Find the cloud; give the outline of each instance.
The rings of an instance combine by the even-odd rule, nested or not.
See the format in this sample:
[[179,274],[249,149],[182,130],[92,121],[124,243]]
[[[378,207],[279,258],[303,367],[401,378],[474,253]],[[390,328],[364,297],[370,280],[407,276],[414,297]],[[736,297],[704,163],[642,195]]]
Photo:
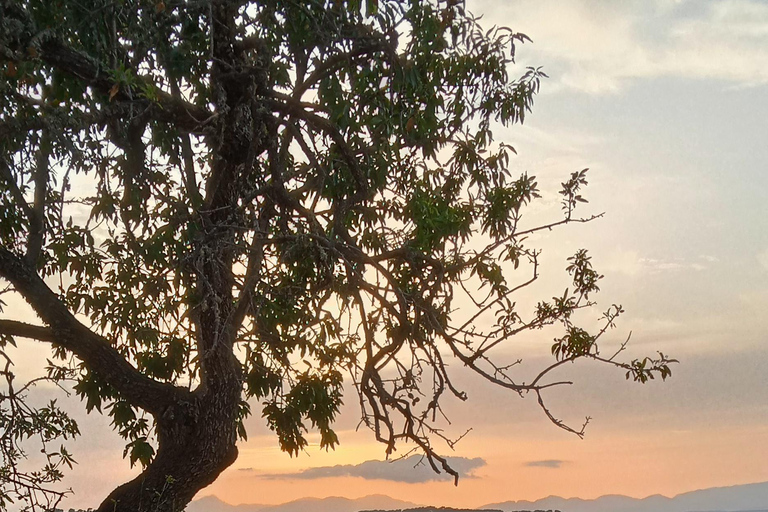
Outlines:
[[[617,249],[610,253],[604,269],[612,273],[621,273],[634,277],[652,275],[671,272],[692,271],[700,272],[707,269],[718,261],[716,257],[706,256],[701,256],[695,261],[687,260],[683,258],[664,259],[641,257],[636,251]],[[766,251],[766,264],[768,264],[768,251]]]
[[707,267],[701,263],[693,262],[687,262],[681,259],[673,261],[662,260],[651,258],[641,258],[637,261],[651,273],[656,273],[672,271],[690,270],[699,271],[705,270]]
[[[325,478],[348,477],[357,477],[369,480],[384,480],[407,483],[420,483],[436,481],[453,480],[452,476],[445,473],[435,473],[429,465],[426,459],[418,455],[413,455],[407,458],[390,461],[371,460],[355,465],[350,464],[309,468],[301,471],[290,473],[261,474],[257,477],[269,479],[290,479],[309,480]],[[461,478],[475,478],[473,471],[478,468],[486,465],[485,461],[481,458],[447,457],[449,465],[460,474]],[[250,468],[243,468],[243,470],[250,470]]]
[[529,461],[525,463],[525,467],[540,467],[557,469],[567,462],[567,461],[556,459],[548,459],[546,460]]
[[768,83],[768,3],[756,0],[684,1],[672,0],[605,2],[586,2],[582,0],[522,0],[515,2],[503,2],[499,0],[476,0],[474,9],[483,12],[494,12],[493,22],[503,24],[514,23],[513,29],[521,31],[532,37],[535,44],[518,53],[531,60],[524,65],[544,65],[559,88],[575,89],[590,93],[617,92],[626,83],[639,78],[665,77],[707,79],[716,79],[739,86],[754,86]]

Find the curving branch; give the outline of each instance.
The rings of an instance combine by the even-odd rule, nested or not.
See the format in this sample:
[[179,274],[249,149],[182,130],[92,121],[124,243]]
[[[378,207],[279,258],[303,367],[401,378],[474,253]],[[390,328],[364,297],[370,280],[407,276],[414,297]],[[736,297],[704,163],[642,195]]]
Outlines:
[[112,101],[145,103],[153,120],[170,124],[176,128],[189,133],[203,134],[208,124],[215,119],[215,115],[206,109],[183,100],[156,87],[150,78],[136,74],[137,85],[121,84],[112,77],[103,63],[84,53],[70,47],[50,31],[38,32],[25,9],[15,8],[3,13],[7,17],[14,18],[24,26],[24,35],[11,47],[0,45],[0,53],[8,60],[18,62],[28,58],[30,51],[38,58],[47,64],[81,80],[102,94],[109,95]]
[[345,53],[339,53],[332,56],[317,65],[314,70],[307,78],[296,85],[291,95],[293,99],[300,100],[302,96],[324,78],[330,76],[334,73],[354,63],[356,59],[363,57],[368,59],[375,53],[382,52],[388,55],[393,61],[396,59],[395,50],[390,42],[382,38],[383,39],[374,39],[359,47]]
[[153,380],[138,371],[103,337],[93,332],[73,316],[59,298],[33,270],[20,258],[4,247],[0,246],[0,276],[11,283],[47,325],[45,328],[4,321],[0,325],[0,331],[45,341],[70,351],[83,361],[106,382],[131,403],[153,414],[160,414],[170,405],[189,393],[186,389]]
[[266,98],[266,104],[278,112],[295,117],[302,120],[326,134],[338,147],[354,178],[358,187],[357,195],[363,197],[367,193],[368,185],[358,160],[344,137],[337,127],[329,120],[312,112],[310,109],[317,109],[317,105],[301,102],[289,96],[273,91],[273,98]]

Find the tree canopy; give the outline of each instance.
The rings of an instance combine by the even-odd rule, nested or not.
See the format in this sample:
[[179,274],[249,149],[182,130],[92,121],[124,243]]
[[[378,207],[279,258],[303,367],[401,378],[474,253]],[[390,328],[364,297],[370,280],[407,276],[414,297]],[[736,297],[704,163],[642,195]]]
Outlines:
[[[561,185],[562,216],[537,226],[524,222],[523,212],[540,197],[536,177],[511,169],[512,146],[494,139],[493,127],[524,122],[544,74],[536,67],[514,72],[515,49],[529,38],[504,27],[483,28],[460,0],[391,0],[0,0],[0,293],[25,299],[38,318],[23,318],[7,306],[0,321],[0,353],[5,387],[0,398],[0,503],[57,503],[61,495],[50,486],[74,460],[58,440],[77,435],[77,426],[56,403],[34,408],[25,399],[29,384],[14,383],[12,344],[49,343],[54,354],[40,377],[58,383],[69,380],[88,410],[107,414],[126,443],[124,455],[144,472],[107,496],[98,511],[177,511],[237,458],[236,439],[247,437],[243,421],[256,406],[284,450],[294,455],[307,446],[307,431],[318,430],[323,448],[339,443],[333,427],[348,381],[347,400],[359,400],[361,419],[391,456],[399,446],[420,449],[433,469],[458,476],[433,443],[437,437],[453,443],[438,426],[443,397],[467,398],[453,382],[449,360],[512,392],[534,395],[554,424],[580,435],[584,432],[557,419],[544,404],[543,391],[561,383],[550,376],[555,369],[577,359],[591,359],[621,368],[636,381],[668,376],[670,359],[663,355],[632,361],[601,355],[597,344],[623,309],[610,307],[598,329],[589,332],[576,324],[574,312],[591,306],[601,278],[584,249],[565,262],[572,281],[563,294],[527,305],[516,304],[517,293],[539,279],[538,250],[527,242],[530,234],[595,218],[577,216],[587,170],[572,172]],[[551,347],[553,362],[528,383],[515,378],[515,365],[494,358],[494,350],[515,337],[554,323],[563,328]],[[43,469],[28,470],[20,464],[27,442],[42,442],[47,456]]]

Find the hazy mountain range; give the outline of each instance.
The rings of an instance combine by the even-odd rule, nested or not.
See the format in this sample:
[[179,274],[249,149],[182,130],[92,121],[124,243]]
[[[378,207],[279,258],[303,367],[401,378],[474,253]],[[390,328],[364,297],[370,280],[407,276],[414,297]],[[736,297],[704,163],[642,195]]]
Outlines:
[[726,487],[712,488],[684,493],[671,498],[660,495],[655,495],[640,499],[617,495],[609,495],[590,500],[575,498],[566,499],[554,496],[532,502],[526,501],[511,501],[486,505],[480,508],[486,509],[490,508],[501,509],[506,512],[527,509],[559,509],[565,512],[714,512],[757,511],[768,512],[768,482]]
[[268,505],[252,504],[230,505],[213,496],[204,497],[189,504],[186,509],[187,512],[357,512],[361,510],[393,510],[417,507],[414,503],[395,499],[384,495],[372,495],[356,499],[351,499],[340,497],[331,497],[322,499],[314,498],[303,498],[279,505]]
[[[536,501],[510,501],[485,505],[479,508],[483,510],[494,509],[509,512],[521,510],[558,510],[565,512],[768,512],[768,482],[735,486],[712,488],[684,493],[671,498],[659,495],[655,495],[640,499],[617,495],[609,495],[590,500],[552,496]],[[187,508],[187,512],[357,512],[363,510],[399,510],[423,506],[382,495],[374,495],[356,499],[333,497],[323,499],[307,498],[293,501],[280,505],[260,505],[256,504],[230,505],[213,496],[206,497],[192,502]]]

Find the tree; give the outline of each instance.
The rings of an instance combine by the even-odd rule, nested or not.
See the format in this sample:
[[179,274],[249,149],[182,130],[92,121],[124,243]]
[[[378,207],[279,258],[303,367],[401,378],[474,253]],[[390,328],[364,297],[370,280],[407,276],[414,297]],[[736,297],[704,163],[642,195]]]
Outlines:
[[[144,467],[140,476],[112,491],[98,511],[179,510],[237,458],[236,439],[247,436],[242,422],[256,402],[283,449],[293,455],[307,446],[306,430],[316,428],[326,449],[339,442],[331,426],[341,404],[344,376],[348,375],[359,400],[362,419],[391,456],[399,444],[421,450],[434,469],[458,476],[429,441],[444,435],[436,423],[443,395],[467,398],[453,383],[446,359],[451,358],[496,385],[536,396],[547,416],[563,429],[583,434],[552,416],[542,397],[544,389],[565,383],[548,378],[561,365],[584,357],[619,367],[637,381],[670,374],[666,356],[624,362],[599,354],[598,342],[623,310],[613,305],[595,333],[576,326],[574,312],[590,306],[600,278],[584,250],[567,262],[573,284],[561,295],[524,310],[515,304],[516,293],[538,279],[538,250],[525,244],[530,234],[593,218],[575,216],[587,171],[574,172],[562,185],[563,217],[541,226],[525,225],[521,213],[540,196],[534,176],[514,176],[508,166],[513,147],[493,140],[493,126],[523,122],[544,74],[531,67],[515,80],[508,76],[516,45],[529,39],[502,26],[484,31],[460,1],[330,0],[93,0],[89,2],[0,0],[0,49],[4,68],[0,84],[0,273],[8,293],[22,297],[38,315],[38,323],[7,316],[0,321],[7,388],[0,403],[3,435],[2,501],[59,499],[49,486],[73,460],[66,450],[50,451],[50,444],[78,429],[55,403],[39,409],[27,404],[23,388],[14,388],[9,345],[24,337],[50,344],[55,355],[42,378],[58,382],[71,378],[88,411],[105,412],[126,441],[125,456]],[[511,367],[492,358],[493,349],[516,335],[558,323],[564,329],[552,347],[554,362],[529,383],[517,381]],[[41,438],[48,457],[42,470],[26,473],[17,464],[30,437]]]

